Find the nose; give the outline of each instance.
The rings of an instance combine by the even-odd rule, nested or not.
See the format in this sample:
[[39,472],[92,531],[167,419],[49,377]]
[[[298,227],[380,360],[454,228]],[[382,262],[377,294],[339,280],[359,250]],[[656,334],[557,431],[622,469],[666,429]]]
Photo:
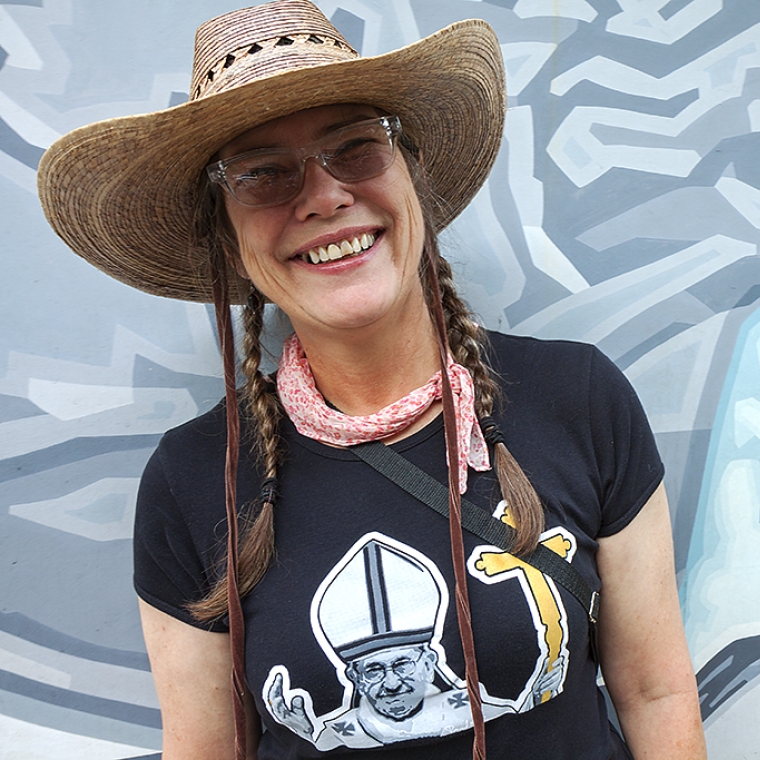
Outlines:
[[301,222],[312,216],[318,216],[331,217],[337,210],[354,205],[354,195],[345,184],[335,178],[314,158],[308,158],[304,163],[304,178],[303,185],[295,200],[296,216]]
[[385,692],[394,693],[401,687],[403,683],[402,681],[392,668],[387,668],[383,682],[383,688]]

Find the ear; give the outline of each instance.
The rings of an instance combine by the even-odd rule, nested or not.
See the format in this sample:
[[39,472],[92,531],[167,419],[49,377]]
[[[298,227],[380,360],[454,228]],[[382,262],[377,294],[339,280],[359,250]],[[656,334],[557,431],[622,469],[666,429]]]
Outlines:
[[346,667],[346,675],[349,679],[354,685],[358,685],[359,680],[359,676],[356,669],[354,662],[349,662]]
[[435,670],[438,660],[438,655],[435,651],[428,647],[426,647],[420,659],[425,668],[425,676],[428,681],[432,683],[435,675]]

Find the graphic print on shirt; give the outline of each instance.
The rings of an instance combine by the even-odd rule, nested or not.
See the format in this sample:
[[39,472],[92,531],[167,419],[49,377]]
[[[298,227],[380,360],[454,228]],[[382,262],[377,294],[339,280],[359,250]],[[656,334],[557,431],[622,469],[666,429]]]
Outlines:
[[[529,603],[536,631],[543,631],[540,643],[542,658],[541,671],[554,678],[546,679],[553,685],[543,693],[540,701],[544,702],[562,691],[569,659],[567,613],[554,581],[536,568],[498,547],[492,546],[477,546],[471,554],[467,564],[470,574],[488,585],[516,579],[522,586]],[[563,527],[556,527],[541,534],[539,542],[567,561],[571,562],[577,548],[575,537]],[[514,527],[505,501],[501,501],[492,516]]]
[[[342,703],[328,713],[316,716],[310,692],[292,683],[286,664],[272,667],[263,686],[263,701],[274,719],[324,752],[337,747],[370,748],[412,739],[448,735],[471,729],[472,721],[464,678],[451,670],[441,639],[450,596],[443,577],[434,563],[415,549],[375,531],[365,535],[352,546],[319,585],[311,604],[311,625],[316,640],[335,669],[336,676],[343,689]],[[561,691],[567,663],[565,618],[560,601],[559,625],[564,631],[557,645],[547,643],[557,637],[555,627],[548,636],[549,605],[546,597],[535,593],[522,568],[500,570],[488,556],[488,570],[476,570],[474,574],[488,584],[514,578],[520,585],[532,615],[539,652],[534,671],[516,699],[493,697],[481,683],[484,719],[490,720],[504,714],[527,711]],[[478,547],[487,555],[494,547]]]

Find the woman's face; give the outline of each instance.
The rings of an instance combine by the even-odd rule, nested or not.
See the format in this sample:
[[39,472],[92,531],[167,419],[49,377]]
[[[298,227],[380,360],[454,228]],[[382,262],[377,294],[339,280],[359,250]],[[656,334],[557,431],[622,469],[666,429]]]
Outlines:
[[[391,327],[397,319],[420,319],[419,309],[425,309],[418,271],[424,236],[422,213],[401,151],[397,149],[391,166],[378,176],[356,182],[337,181],[314,158],[306,161],[303,187],[295,198],[280,205],[266,208],[245,207],[225,192],[226,208],[239,242],[241,274],[251,279],[256,288],[287,313],[301,339],[329,331],[364,328],[370,326]],[[259,147],[301,147],[343,126],[378,116],[370,106],[341,105],[315,108],[285,116],[243,133],[219,151],[223,160]],[[338,259],[314,264],[309,253],[333,244],[340,248],[344,241],[364,243],[363,250]]]

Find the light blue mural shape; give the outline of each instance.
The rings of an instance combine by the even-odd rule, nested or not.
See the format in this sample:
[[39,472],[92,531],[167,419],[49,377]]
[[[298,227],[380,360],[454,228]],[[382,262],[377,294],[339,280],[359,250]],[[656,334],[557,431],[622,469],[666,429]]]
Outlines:
[[[760,706],[760,548],[760,312],[754,312],[740,331],[713,429],[713,435],[705,466],[705,473],[682,592],[685,624],[692,649],[705,664],[700,671],[699,678],[703,717],[709,725],[719,719],[734,724],[740,722],[740,716],[755,714]],[[743,751],[742,744],[732,742],[726,753]],[[737,701],[730,710],[725,709],[733,698]]]
[[[755,408],[751,366],[760,281],[760,3],[734,0],[326,0],[318,4],[365,56],[396,48],[458,19],[482,16],[499,34],[509,79],[509,109],[504,145],[489,183],[444,238],[462,290],[489,328],[595,342],[625,370],[645,402],[665,459],[685,617],[700,682],[711,758],[760,757],[757,712],[758,608],[753,557],[738,565],[757,531]],[[60,133],[97,119],[160,109],[186,99],[195,26],[239,4],[220,0],[17,0],[0,4],[0,234],[4,272],[0,288],[0,754],[27,759],[153,757],[160,744],[158,714],[131,588],[130,524],[136,485],[145,461],[163,430],[207,409],[221,394],[219,358],[207,309],[144,296],[110,280],[72,255],[46,226],[35,195],[35,168],[42,152]],[[733,397],[740,373],[750,385]]]

